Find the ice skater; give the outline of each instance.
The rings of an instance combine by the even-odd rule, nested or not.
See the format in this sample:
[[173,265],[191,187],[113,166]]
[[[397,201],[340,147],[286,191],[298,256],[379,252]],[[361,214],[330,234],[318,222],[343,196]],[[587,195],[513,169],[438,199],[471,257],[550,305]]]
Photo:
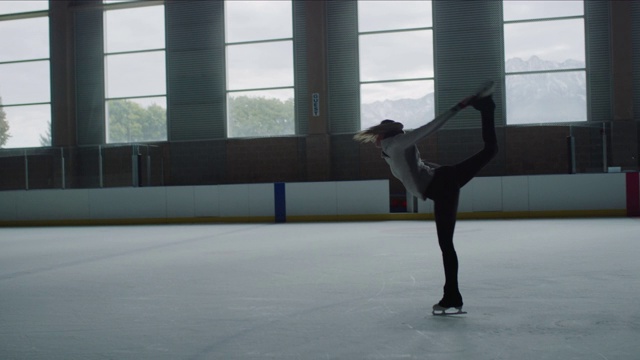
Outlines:
[[[400,180],[408,191],[422,200],[432,199],[434,203],[434,214],[439,245],[442,252],[445,277],[444,294],[441,300],[433,306],[433,315],[446,315],[448,309],[455,308],[458,313],[462,313],[463,301],[458,284],[458,260],[453,241],[454,232],[456,221],[460,189],[472,179],[498,152],[498,147],[494,121],[495,104],[492,98],[494,82],[487,82],[475,94],[463,100],[425,125],[405,133],[402,123],[391,120],[383,120],[380,124],[355,134],[354,139],[361,142],[374,142],[382,151],[382,156],[388,164],[393,175]],[[458,112],[470,105],[480,112],[484,146],[482,150],[458,164],[446,166],[425,162],[421,159],[416,143],[439,129]]]

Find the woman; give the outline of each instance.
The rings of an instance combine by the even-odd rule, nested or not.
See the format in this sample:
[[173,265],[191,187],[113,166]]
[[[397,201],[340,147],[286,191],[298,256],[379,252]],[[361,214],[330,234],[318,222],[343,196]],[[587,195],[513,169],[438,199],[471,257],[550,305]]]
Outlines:
[[[492,98],[493,82],[488,82],[474,95],[465,99],[442,115],[415,130],[405,133],[401,123],[391,120],[384,120],[379,124],[355,135],[353,139],[363,142],[375,142],[376,146],[382,148],[382,156],[389,165],[393,175],[400,180],[409,192],[423,200],[430,199],[434,200],[434,214],[439,244],[442,252],[445,277],[444,296],[433,308],[433,313],[446,314],[446,310],[453,308],[462,313],[463,300],[458,287],[458,261],[453,241],[460,189],[474,177],[498,152],[494,121],[495,104]],[[482,137],[485,145],[482,150],[464,161],[452,166],[443,166],[422,162],[416,143],[436,131],[449,119],[459,111],[469,105],[480,111],[482,124]]]

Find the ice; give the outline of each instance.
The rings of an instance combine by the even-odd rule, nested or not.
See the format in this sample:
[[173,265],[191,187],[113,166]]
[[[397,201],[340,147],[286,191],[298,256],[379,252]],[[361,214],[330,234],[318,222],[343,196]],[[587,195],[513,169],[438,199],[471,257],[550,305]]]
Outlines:
[[468,315],[431,316],[431,306],[441,298],[444,278],[433,221],[280,224],[236,224],[94,227],[0,228],[0,359],[599,359],[637,359],[640,353],[640,218],[458,221],[455,240],[460,262],[460,286]]

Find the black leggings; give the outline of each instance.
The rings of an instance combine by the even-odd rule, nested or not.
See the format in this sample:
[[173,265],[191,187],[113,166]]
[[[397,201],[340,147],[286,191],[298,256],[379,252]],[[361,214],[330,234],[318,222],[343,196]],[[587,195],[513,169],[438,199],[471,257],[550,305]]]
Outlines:
[[497,154],[498,150],[494,121],[494,114],[493,110],[481,112],[482,124],[482,135],[484,142],[484,147],[481,151],[467,159],[453,166],[443,166],[436,169],[431,183],[426,191],[426,196],[434,201],[434,213],[439,244],[442,252],[445,276],[445,284],[444,289],[445,297],[460,297],[458,286],[458,259],[453,243],[453,238],[456,221],[460,189],[466,184]]

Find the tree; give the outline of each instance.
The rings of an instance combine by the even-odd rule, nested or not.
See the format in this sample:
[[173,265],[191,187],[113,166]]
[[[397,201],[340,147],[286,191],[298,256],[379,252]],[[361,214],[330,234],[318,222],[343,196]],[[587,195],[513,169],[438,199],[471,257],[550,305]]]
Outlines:
[[46,147],[51,146],[52,142],[51,127],[51,122],[49,121],[46,129],[45,134],[40,134],[40,145],[44,147]]
[[9,133],[10,127],[8,122],[6,119],[6,114],[2,106],[2,99],[0,96],[0,148],[2,148],[6,143],[10,137],[11,137]]
[[238,96],[239,97],[230,97],[228,110],[229,114],[229,135],[232,137],[256,137],[286,135],[290,135],[295,133],[294,112],[294,102],[292,98],[288,99],[284,101],[274,98]]
[[123,100],[113,100],[108,102],[108,121],[109,141],[117,143],[129,143],[155,141],[161,141],[166,140],[167,136],[166,123],[166,109],[158,105],[154,104],[146,108],[135,102],[125,99]]

